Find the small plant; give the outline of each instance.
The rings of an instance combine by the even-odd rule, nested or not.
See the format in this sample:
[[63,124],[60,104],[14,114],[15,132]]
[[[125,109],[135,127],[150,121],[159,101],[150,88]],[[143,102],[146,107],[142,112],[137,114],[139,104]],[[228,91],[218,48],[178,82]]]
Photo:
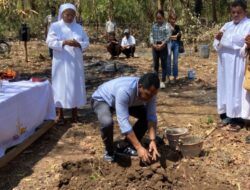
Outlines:
[[208,116],[207,118],[207,122],[208,126],[209,124],[213,124],[214,122],[212,117],[210,116]]
[[97,180],[100,176],[101,175],[97,173],[99,172],[93,172],[89,177],[90,180]]

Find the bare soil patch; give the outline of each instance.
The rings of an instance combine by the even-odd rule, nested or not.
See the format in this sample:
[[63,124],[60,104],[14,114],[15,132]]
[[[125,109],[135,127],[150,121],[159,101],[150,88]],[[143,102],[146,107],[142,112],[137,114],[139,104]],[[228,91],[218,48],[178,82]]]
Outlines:
[[[183,158],[179,153],[170,149],[166,140],[160,147],[162,157],[158,162],[148,166],[143,166],[139,160],[122,159],[116,164],[107,164],[102,161],[103,148],[99,132],[99,124],[89,104],[80,110],[80,123],[70,124],[70,111],[67,111],[68,124],[62,127],[56,126],[51,129],[41,138],[6,166],[0,169],[0,189],[6,190],[63,189],[127,189],[131,190],[144,189],[206,190],[250,190],[250,150],[249,145],[245,143],[245,137],[250,134],[245,128],[236,133],[226,131],[222,129],[216,129],[204,142],[203,151],[200,157],[192,158]],[[166,89],[162,90],[158,93],[158,105],[157,109],[158,117],[159,136],[163,138],[165,127],[187,127],[191,134],[204,137],[210,130],[217,126],[218,118],[216,110],[216,55],[213,51],[209,59],[203,59],[194,54],[181,56],[179,66],[180,76],[176,84],[168,84]],[[85,73],[88,96],[88,100],[98,85],[106,81],[119,76],[138,75],[152,70],[152,57],[150,49],[138,47],[137,52],[139,58],[126,59],[122,57],[116,60],[118,68],[117,72],[104,71],[106,64],[111,65],[115,63],[110,61],[103,44],[94,44],[85,54]],[[47,49],[44,42],[33,41],[28,44],[30,58],[28,64],[24,60],[23,46],[13,42],[11,54],[7,57],[1,57],[0,64],[0,71],[8,68],[12,68],[24,76],[46,76],[50,79],[51,61],[48,57]],[[191,67],[195,69],[197,78],[192,81],[187,80],[187,70]],[[117,123],[115,121],[115,139],[121,139]]]

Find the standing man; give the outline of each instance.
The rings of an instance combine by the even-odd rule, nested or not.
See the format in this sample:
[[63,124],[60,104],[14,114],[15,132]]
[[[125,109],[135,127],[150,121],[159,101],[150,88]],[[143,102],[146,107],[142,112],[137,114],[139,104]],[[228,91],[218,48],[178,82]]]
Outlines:
[[106,30],[106,38],[108,41],[109,35],[110,33],[114,33],[115,34],[116,25],[114,21],[113,23],[111,16],[109,16],[108,21],[106,23],[106,28],[105,26]]
[[[243,124],[242,119],[250,119],[249,93],[243,88],[243,83],[245,68],[245,64],[246,60],[244,52],[245,52],[245,45],[244,44],[246,36],[250,33],[250,19],[247,18],[247,7],[245,3],[241,1],[236,1],[231,4],[231,13],[232,21],[225,24],[215,36],[214,45],[213,43],[215,49],[218,53],[218,71],[217,94],[217,109],[219,114],[222,121],[222,125],[227,126],[229,130],[236,131],[240,129],[242,124]],[[247,38],[246,43],[248,44]]]
[[[118,123],[122,134],[126,137],[126,141],[130,144],[122,150],[124,153],[130,156],[139,156],[144,161],[149,161],[151,157],[155,161],[159,155],[156,145],[155,139],[156,137],[156,126],[157,122],[156,109],[156,96],[160,83],[157,75],[153,73],[144,74],[141,78],[135,77],[121,77],[107,82],[98,87],[98,89],[92,94],[92,106],[97,116],[100,123],[100,127],[101,135],[105,148],[104,160],[113,162],[114,160],[113,133],[113,124],[112,113],[116,111]],[[149,146],[149,151],[144,148],[140,141],[148,129],[149,133],[150,142]],[[129,120],[130,115],[138,119],[132,128]]]
[[[56,14],[56,8],[57,7],[53,6],[51,8],[51,14],[47,16],[46,17],[44,21],[45,27],[45,38],[46,40],[49,29],[50,25],[54,22],[57,22],[58,20],[58,18]],[[51,59],[53,56],[53,51],[50,47],[49,50],[49,55]]]
[[128,59],[130,56],[134,57],[135,48],[136,42],[134,36],[131,35],[129,29],[125,29],[124,32],[124,36],[121,43],[122,51],[122,53],[124,53]]
[[167,67],[168,51],[168,47],[167,45],[171,35],[171,29],[167,23],[165,22],[164,13],[162,10],[158,10],[156,14],[156,22],[152,27],[150,35],[150,43],[152,47],[153,60],[154,70],[158,75],[159,71],[159,59],[161,60],[162,74],[162,81],[160,84],[160,88],[165,88],[166,77],[167,73]]
[[108,21],[106,23],[106,32],[108,33],[115,32],[116,26],[116,25],[112,20],[111,16],[109,16]]

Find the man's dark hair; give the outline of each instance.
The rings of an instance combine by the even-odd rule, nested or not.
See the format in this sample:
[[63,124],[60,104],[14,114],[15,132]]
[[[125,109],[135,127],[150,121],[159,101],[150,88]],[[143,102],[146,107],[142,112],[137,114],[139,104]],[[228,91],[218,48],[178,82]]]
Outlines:
[[243,0],[237,0],[231,3],[231,9],[233,7],[237,7],[237,6],[241,7],[245,12],[247,8],[247,5],[245,1]]
[[140,83],[144,89],[148,89],[152,86],[153,86],[157,89],[159,89],[160,85],[160,81],[157,75],[158,74],[152,73],[147,73],[140,77],[139,81],[139,85]]
[[164,19],[164,11],[163,10],[158,10],[156,13],[156,17],[159,13]]

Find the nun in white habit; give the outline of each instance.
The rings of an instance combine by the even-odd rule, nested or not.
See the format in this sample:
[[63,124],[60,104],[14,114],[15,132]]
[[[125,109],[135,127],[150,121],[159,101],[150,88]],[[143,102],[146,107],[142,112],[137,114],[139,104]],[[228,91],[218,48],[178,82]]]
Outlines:
[[83,58],[83,52],[89,45],[89,39],[87,35],[84,31],[81,25],[77,24],[75,20],[76,12],[76,8],[73,4],[67,3],[61,5],[59,11],[58,18],[58,22],[53,23],[50,28],[48,34],[46,41],[49,47],[49,48],[53,49],[52,72],[52,84],[54,95],[54,99],[57,109],[57,120],[60,124],[64,124],[63,108],[72,109],[72,122],[77,122],[77,108],[86,104],[86,94],[84,73]]
[[250,32],[250,20],[246,16],[246,5],[240,1],[236,1],[231,4],[231,11],[232,21],[227,23],[222,27],[220,31],[216,36],[213,44],[215,49],[218,53],[218,68],[217,91],[217,110],[221,117],[223,124],[226,125],[233,130],[238,130],[243,123],[241,118],[246,119],[250,119],[250,104],[249,99],[250,95],[243,87],[243,81],[244,77],[245,67],[246,58],[244,53],[245,51],[245,38]]

